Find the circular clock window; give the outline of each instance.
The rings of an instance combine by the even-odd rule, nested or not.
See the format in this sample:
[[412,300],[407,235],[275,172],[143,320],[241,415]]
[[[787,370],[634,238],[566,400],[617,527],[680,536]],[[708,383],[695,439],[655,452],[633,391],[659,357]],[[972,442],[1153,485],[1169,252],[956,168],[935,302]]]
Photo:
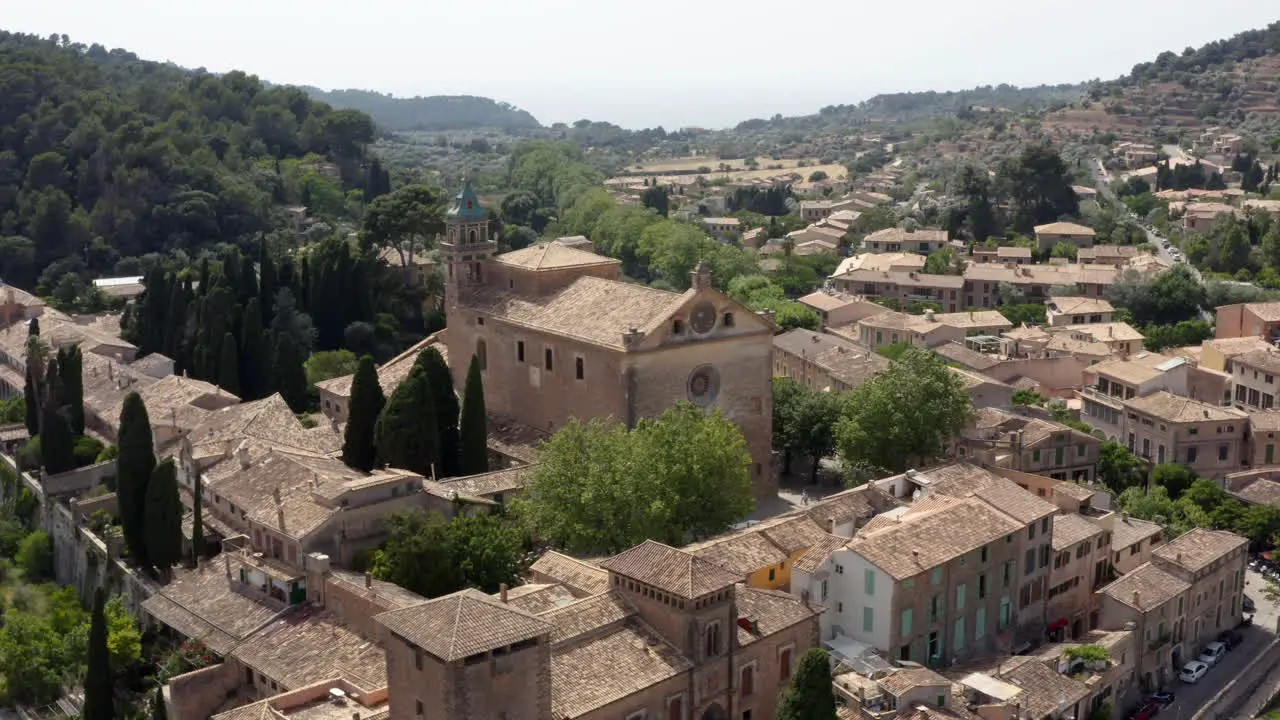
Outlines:
[[692,309],[690,320],[691,327],[697,334],[705,334],[711,331],[715,327],[717,311],[714,304],[708,301],[704,301],[696,304]]
[[691,402],[701,407],[709,406],[714,402],[718,394],[720,382],[718,371],[710,365],[703,365],[694,369],[689,377],[687,385],[687,393]]

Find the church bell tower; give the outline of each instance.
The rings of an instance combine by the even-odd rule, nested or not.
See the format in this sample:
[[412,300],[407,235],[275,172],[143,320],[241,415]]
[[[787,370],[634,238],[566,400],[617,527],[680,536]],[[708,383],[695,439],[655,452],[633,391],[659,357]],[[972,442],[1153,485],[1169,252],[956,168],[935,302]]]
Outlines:
[[456,301],[458,290],[484,285],[486,278],[488,261],[496,251],[496,242],[490,238],[487,212],[480,204],[468,179],[456,197],[454,206],[447,212],[445,237],[440,246],[442,260],[446,266],[446,289],[451,304]]

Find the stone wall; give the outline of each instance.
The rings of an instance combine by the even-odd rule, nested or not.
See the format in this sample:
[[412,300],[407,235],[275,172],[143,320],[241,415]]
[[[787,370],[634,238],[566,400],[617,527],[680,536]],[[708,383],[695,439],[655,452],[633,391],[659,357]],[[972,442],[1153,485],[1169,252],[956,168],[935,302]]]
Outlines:
[[40,481],[48,495],[54,496],[81,493],[101,484],[107,479],[116,475],[116,460],[110,460],[56,475],[42,477]]
[[202,720],[209,717],[218,711],[229,697],[236,692],[240,681],[239,675],[231,664],[221,663],[171,678],[166,688],[168,716],[177,720]]

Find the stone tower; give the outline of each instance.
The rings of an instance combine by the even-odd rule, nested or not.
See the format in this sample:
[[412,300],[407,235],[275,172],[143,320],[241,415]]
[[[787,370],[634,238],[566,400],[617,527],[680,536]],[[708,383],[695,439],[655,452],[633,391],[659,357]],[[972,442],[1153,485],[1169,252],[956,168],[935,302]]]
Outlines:
[[486,281],[488,261],[496,251],[496,242],[490,237],[487,211],[480,205],[469,180],[457,194],[453,207],[446,213],[446,230],[445,237],[440,246],[442,260],[446,267],[446,285],[448,302],[451,310],[456,304],[459,292],[465,292],[467,288],[483,285]]

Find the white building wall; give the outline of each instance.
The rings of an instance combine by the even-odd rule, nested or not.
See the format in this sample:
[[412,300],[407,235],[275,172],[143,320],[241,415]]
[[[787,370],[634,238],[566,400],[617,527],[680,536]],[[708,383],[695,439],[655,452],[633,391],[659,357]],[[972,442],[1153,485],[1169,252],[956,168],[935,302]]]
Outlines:
[[[832,632],[842,634],[886,652],[891,650],[891,637],[894,584],[893,577],[850,550],[837,550],[831,556],[832,571],[829,581],[830,594],[826,604]],[[866,609],[870,609],[871,627],[869,632],[863,628]],[[866,593],[868,572],[872,579],[872,594]]]

